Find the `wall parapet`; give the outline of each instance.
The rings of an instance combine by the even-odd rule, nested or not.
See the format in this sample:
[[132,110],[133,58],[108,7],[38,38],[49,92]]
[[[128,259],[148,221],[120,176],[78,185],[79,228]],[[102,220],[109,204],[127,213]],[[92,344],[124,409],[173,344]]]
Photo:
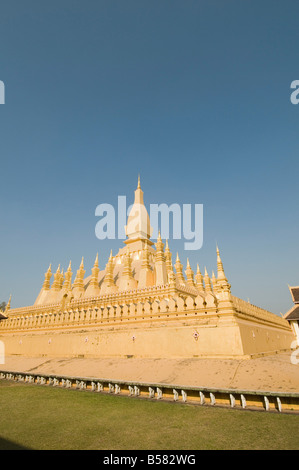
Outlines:
[[244,314],[259,320],[264,320],[271,323],[285,328],[290,329],[288,322],[284,319],[279,317],[271,312],[256,306],[237,297],[232,296],[233,305],[237,313]]
[[94,377],[68,376],[62,375],[0,370],[0,380],[6,380],[37,385],[72,389],[76,389],[81,391],[99,393],[107,393],[116,395],[123,395],[134,398],[144,398],[170,401],[209,406],[220,406],[238,409],[263,410],[269,412],[278,412],[299,413],[299,393],[280,392],[270,391],[229,389],[213,388],[173,384],[140,382],[136,381],[123,381],[111,379]]
[[83,325],[96,326],[113,322],[132,323],[132,320],[146,322],[153,320],[174,320],[187,315],[187,319],[196,316],[215,315],[219,316],[236,315],[244,315],[250,320],[257,320],[289,330],[290,326],[286,320],[268,311],[248,303],[231,295],[231,308],[222,311],[220,299],[210,294],[205,296],[199,294],[195,297],[180,293],[174,296],[168,292],[168,286],[159,286],[159,289],[153,288],[140,290],[138,299],[136,299],[136,291],[127,291],[125,295],[108,295],[87,299],[77,300],[62,307],[61,303],[44,306],[35,306],[12,310],[9,314],[8,318],[0,322],[0,331],[24,330],[81,326]]

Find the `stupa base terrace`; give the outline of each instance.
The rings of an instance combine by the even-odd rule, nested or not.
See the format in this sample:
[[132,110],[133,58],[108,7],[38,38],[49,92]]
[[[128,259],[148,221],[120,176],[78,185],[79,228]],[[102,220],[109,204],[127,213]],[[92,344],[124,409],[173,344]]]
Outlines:
[[90,275],[86,277],[83,258],[73,283],[71,261],[65,273],[58,267],[51,285],[51,264],[45,274],[45,280],[33,306],[11,309],[11,298],[0,321],[0,343],[5,349],[5,356],[48,358],[78,358],[153,359],[187,360],[199,358],[246,358],[290,350],[296,337],[287,320],[232,295],[231,287],[225,274],[218,246],[217,251],[217,278],[213,272],[210,278],[206,268],[203,276],[198,265],[195,276],[188,259],[185,274],[178,253],[174,265],[167,239],[164,247],[160,233],[155,244],[150,240],[152,231],[148,214],[143,202],[143,195],[139,180],[135,195],[135,201],[128,218],[125,244],[114,257],[111,253],[105,268],[100,270],[98,254]]
[[[56,357],[71,358],[75,357],[96,358],[184,358],[209,357],[248,358],[290,349],[294,336],[287,321],[273,314],[232,296],[219,307],[214,296],[206,297],[205,302],[202,296],[177,296],[178,292],[170,293],[168,286],[157,289],[144,289],[143,293],[139,292],[130,292],[118,299],[116,295],[76,301],[69,305],[67,309],[62,309],[61,304],[45,306],[36,306],[12,310],[8,319],[0,321],[0,340],[5,344],[5,354],[38,357]],[[145,296],[137,301],[137,294]]]

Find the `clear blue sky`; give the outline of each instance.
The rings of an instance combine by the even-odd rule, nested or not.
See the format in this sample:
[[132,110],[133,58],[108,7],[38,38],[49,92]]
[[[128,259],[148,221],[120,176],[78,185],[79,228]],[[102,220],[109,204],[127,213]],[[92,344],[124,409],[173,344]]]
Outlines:
[[1,170],[0,301],[6,301],[12,292],[12,307],[32,304],[40,289],[50,261],[55,271],[59,262],[65,270],[71,258],[74,275],[83,255],[88,274],[98,250],[100,265],[104,268],[111,246],[115,254],[122,242],[99,241],[95,236],[95,207],[102,202],[116,204],[117,195],[126,195],[131,203],[140,172],[146,203],[204,203],[204,244],[202,250],[183,252],[183,241],[169,241],[172,252],[179,250],[183,263],[188,255],[194,269],[198,261],[201,268],[216,269],[215,243],[219,244],[225,269],[234,294],[277,313],[286,311],[292,304],[287,285],[299,285],[298,215],[299,107],[290,103],[290,82],[299,79],[299,0],[187,0],[87,0],[54,0],[48,2],[37,0],[11,0],[2,3],[0,18],[0,78],[6,86],[6,104],[0,106],[0,148]]

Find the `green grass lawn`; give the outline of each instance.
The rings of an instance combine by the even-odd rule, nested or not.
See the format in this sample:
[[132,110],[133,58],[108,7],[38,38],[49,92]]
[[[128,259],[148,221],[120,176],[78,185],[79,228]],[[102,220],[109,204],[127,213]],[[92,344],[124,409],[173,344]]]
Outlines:
[[14,443],[15,447],[35,449],[54,449],[157,450],[244,449],[299,449],[299,415],[244,411],[204,406],[198,406],[118,396],[17,383],[0,380],[1,407],[0,430],[0,449],[12,448]]

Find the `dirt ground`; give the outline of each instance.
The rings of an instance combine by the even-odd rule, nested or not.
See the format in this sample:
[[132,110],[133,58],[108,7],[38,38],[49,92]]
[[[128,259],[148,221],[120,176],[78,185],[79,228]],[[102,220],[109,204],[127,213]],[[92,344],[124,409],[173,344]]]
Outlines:
[[154,359],[128,358],[35,358],[11,356],[6,358],[5,364],[0,365],[0,370],[39,373],[81,377],[93,377],[101,379],[121,380],[134,382],[161,383],[183,386],[195,386],[211,388],[223,388],[249,390],[292,392],[299,392],[299,365],[291,364],[291,353],[282,353],[274,355],[245,360],[196,358],[184,359]]

